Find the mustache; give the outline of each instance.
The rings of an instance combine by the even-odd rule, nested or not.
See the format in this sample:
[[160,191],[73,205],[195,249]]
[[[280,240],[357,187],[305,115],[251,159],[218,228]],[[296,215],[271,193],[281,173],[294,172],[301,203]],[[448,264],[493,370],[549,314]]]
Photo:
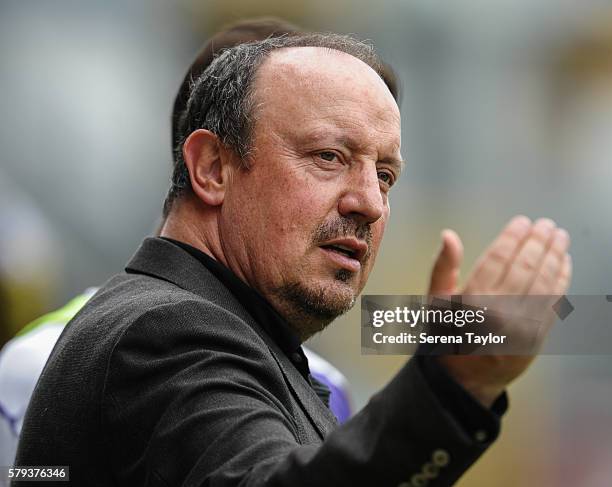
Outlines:
[[313,239],[313,243],[317,245],[336,238],[353,237],[366,242],[368,246],[368,250],[364,258],[364,262],[370,257],[372,238],[372,232],[370,223],[360,223],[351,218],[339,216],[330,219],[323,223],[315,232]]

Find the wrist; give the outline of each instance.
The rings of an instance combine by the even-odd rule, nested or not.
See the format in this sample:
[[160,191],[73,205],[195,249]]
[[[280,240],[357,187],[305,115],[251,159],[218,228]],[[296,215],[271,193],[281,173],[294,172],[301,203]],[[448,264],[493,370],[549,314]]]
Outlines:
[[471,357],[450,355],[436,357],[439,363],[453,380],[484,407],[490,409],[495,402],[505,390],[505,385],[486,383],[479,379],[479,372],[470,359],[475,357]]
[[487,388],[472,384],[467,384],[459,383],[463,388],[481,404],[489,410],[504,391],[504,388],[498,387],[491,388]]

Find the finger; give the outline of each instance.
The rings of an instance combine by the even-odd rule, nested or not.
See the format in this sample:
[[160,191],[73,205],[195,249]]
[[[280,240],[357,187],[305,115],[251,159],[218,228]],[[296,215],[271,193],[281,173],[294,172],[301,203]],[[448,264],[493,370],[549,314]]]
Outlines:
[[460,237],[452,230],[446,229],[441,234],[442,244],[433,268],[430,283],[429,294],[453,294],[457,287],[459,276],[461,263],[463,258],[463,246]]
[[491,289],[501,278],[509,264],[517,253],[520,246],[529,233],[532,225],[530,219],[525,216],[520,215],[513,217],[493,243],[488,248],[476,264],[475,269],[468,283],[468,287],[473,289],[477,292],[482,292],[486,289]]
[[554,295],[564,295],[568,290],[571,279],[573,268],[572,258],[570,254],[566,253],[564,256],[563,262],[557,280]]
[[554,221],[547,218],[543,218],[537,220],[532,227],[531,232],[524,242],[514,259],[508,267],[507,273],[503,275],[500,281],[496,287],[505,294],[524,294],[531,286],[549,246],[551,245],[552,236],[554,235],[555,225]]
[[558,227],[554,232],[551,244],[546,253],[543,259],[537,274],[528,290],[529,294],[542,295],[549,295],[554,294],[557,286],[557,281],[563,266],[567,249],[570,243],[569,233],[564,229]]

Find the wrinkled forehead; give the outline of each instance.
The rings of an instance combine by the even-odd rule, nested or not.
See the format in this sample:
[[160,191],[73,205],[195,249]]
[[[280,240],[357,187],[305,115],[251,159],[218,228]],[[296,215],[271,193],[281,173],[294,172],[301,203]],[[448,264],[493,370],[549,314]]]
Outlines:
[[382,79],[369,65],[347,53],[320,47],[299,47],[280,49],[271,53],[258,70],[254,86],[254,95],[258,122],[281,123],[285,124],[291,119],[296,125],[314,122],[360,127],[382,134],[387,138],[397,138],[399,145],[400,115],[396,102]]

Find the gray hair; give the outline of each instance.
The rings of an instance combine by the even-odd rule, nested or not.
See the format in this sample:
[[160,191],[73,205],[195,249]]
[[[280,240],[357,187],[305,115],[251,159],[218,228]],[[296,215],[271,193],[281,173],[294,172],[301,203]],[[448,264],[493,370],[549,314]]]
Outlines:
[[334,34],[305,34],[303,35],[274,38],[238,45],[221,52],[204,72],[192,83],[186,109],[179,121],[179,139],[174,149],[174,164],[170,187],[164,205],[164,218],[168,214],[174,201],[187,190],[192,190],[189,175],[183,155],[183,146],[188,136],[197,129],[205,129],[217,135],[222,144],[235,152],[244,168],[248,168],[248,161],[251,150],[255,103],[254,96],[254,80],[258,69],[272,51],[283,48],[298,47],[320,47],[343,52],[351,55],[367,64],[383,78],[383,66],[372,45],[349,36]]

